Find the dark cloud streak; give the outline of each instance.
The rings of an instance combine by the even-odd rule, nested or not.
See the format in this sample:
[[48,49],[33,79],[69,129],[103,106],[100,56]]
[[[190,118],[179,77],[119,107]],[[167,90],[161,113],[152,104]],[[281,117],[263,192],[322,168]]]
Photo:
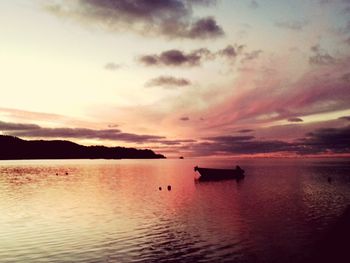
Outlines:
[[41,127],[35,124],[28,124],[16,123],[12,123],[4,122],[0,121],[0,131],[14,131],[29,130],[33,130],[40,129]]
[[249,133],[255,131],[251,129],[242,129],[237,131],[239,133]]
[[256,137],[252,136],[217,136],[213,137],[206,137],[202,138],[202,139],[210,141],[221,142],[225,143],[238,142],[243,142],[254,139]]
[[[146,66],[171,66],[175,67],[184,66],[191,67],[196,66],[200,66],[203,61],[214,60],[217,58],[223,58],[232,61],[238,56],[242,54],[244,47],[243,45],[229,45],[224,48],[214,52],[206,48],[202,48],[194,50],[187,52],[181,50],[175,49],[164,51],[159,54],[153,54],[143,55],[138,58],[138,61]],[[262,51],[258,50],[251,53],[247,53],[245,56],[247,60],[256,58]]]
[[235,154],[251,154],[270,153],[288,151],[292,150],[291,147],[292,145],[286,142],[275,140],[267,140],[263,141],[257,140],[252,136],[218,136],[216,137],[212,137],[204,138],[206,142],[199,143],[192,145],[192,149],[200,155]]
[[300,139],[299,141],[302,146],[298,153],[305,154],[314,154],[331,152],[332,153],[350,153],[350,126],[339,128],[327,128],[319,129],[311,133],[307,134],[306,138]]
[[166,89],[174,89],[180,87],[188,86],[191,85],[191,81],[183,78],[177,78],[170,76],[161,76],[153,79],[152,79],[145,84],[146,87],[162,87]]
[[210,51],[206,49],[200,49],[192,51],[193,52],[186,53],[180,50],[173,49],[173,50],[164,51],[159,55],[154,54],[152,55],[144,55],[139,58],[139,62],[147,66],[157,66],[161,65],[166,66],[188,66],[190,67],[200,65],[206,54],[210,54]]
[[279,152],[302,155],[309,154],[321,154],[350,153],[350,126],[338,128],[326,128],[318,129],[311,133],[306,134],[305,138],[298,139],[292,142],[288,142],[280,140],[259,140],[252,136],[218,136],[202,138],[205,141],[193,144],[188,147],[199,155],[233,154],[260,154],[275,153]]
[[173,145],[180,146],[185,143],[195,143],[197,140],[189,139],[173,139],[175,140],[168,139],[164,136],[146,135],[130,133],[126,133],[114,128],[119,126],[115,124],[109,125],[110,129],[99,129],[101,130],[82,128],[47,128],[34,124],[11,123],[0,121],[0,134],[3,133],[7,135],[19,137],[54,139],[58,138],[61,139],[88,139],[103,140],[120,141],[130,143],[144,144],[147,143],[157,144],[169,146]]
[[338,119],[349,121],[350,121],[350,116],[343,116]]
[[110,129],[100,130],[81,128],[46,128],[33,124],[20,124],[14,123],[0,122],[0,131],[5,131],[7,135],[22,137],[52,138],[66,138],[87,139],[110,140],[114,140],[127,142],[142,143],[156,141],[161,140],[166,138],[164,136],[142,135],[121,132],[119,129]]
[[297,117],[292,117],[288,119],[288,122],[303,122],[303,120],[301,118]]

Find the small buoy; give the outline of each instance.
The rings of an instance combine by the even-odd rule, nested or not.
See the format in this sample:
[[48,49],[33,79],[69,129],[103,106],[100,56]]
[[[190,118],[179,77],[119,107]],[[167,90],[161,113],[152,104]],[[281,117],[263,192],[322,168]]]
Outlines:
[[58,176],[58,173],[56,173],[56,176]]
[[65,175],[68,175],[68,172],[66,172]]
[[171,191],[171,185],[168,185],[167,188],[168,191]]
[[330,177],[328,177],[328,182],[331,183],[332,182],[332,178]]
[[162,189],[162,187],[159,187],[159,191],[163,190]]

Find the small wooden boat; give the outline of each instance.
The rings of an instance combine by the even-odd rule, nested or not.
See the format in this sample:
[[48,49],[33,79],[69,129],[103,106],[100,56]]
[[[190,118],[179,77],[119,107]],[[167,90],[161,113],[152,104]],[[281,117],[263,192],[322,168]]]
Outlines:
[[238,180],[244,178],[244,173],[245,171],[238,166],[237,165],[235,169],[223,169],[205,168],[201,168],[197,166],[195,168],[194,166],[194,171],[198,171],[201,176],[199,178],[200,181],[212,181],[219,180],[234,179]]

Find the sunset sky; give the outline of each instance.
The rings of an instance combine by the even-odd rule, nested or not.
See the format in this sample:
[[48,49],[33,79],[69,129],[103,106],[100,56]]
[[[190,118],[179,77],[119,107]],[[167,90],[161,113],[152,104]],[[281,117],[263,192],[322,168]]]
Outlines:
[[100,145],[150,148],[169,157],[181,156],[256,155],[261,156],[350,155],[350,0],[216,0],[12,0],[0,2],[0,134],[14,135],[24,139],[64,139],[87,145]]

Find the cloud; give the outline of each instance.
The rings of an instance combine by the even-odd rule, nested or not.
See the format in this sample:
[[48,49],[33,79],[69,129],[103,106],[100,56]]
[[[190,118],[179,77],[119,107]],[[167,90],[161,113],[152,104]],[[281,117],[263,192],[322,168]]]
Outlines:
[[292,117],[288,119],[288,122],[302,122],[304,121],[300,118],[296,117]]
[[108,63],[103,67],[107,70],[109,70],[114,71],[119,69],[123,67],[122,66],[121,64],[117,64],[112,62]]
[[255,138],[254,136],[215,136],[211,137],[206,137],[202,138],[202,139],[210,141],[220,142],[224,143],[241,142],[247,141],[251,140]]
[[140,63],[144,64],[145,65],[150,66],[159,65],[160,63],[160,58],[156,55],[145,55],[143,56],[142,56],[138,59]]
[[350,153],[350,126],[337,128],[324,128],[318,129],[311,133],[307,133],[305,137],[291,142],[287,142],[282,140],[261,140],[257,139],[253,136],[217,136],[202,138],[204,141],[192,144],[187,147],[199,155],[251,154],[283,153],[292,155],[297,154],[301,155],[310,154],[321,154],[344,153]]
[[263,141],[257,140],[252,136],[219,136],[215,137],[202,138],[206,140],[206,142],[203,142],[192,145],[192,149],[200,155],[240,154],[250,154],[271,153],[287,151],[292,150],[293,146],[289,143],[277,140],[265,140]]
[[186,86],[191,85],[191,81],[183,78],[177,78],[170,76],[159,76],[159,77],[152,79],[145,84],[146,87],[158,87],[158,86],[162,87],[166,89],[173,89]]
[[243,45],[239,45],[235,44],[234,46],[230,45],[229,45],[222,49],[217,51],[215,54],[216,56],[224,58],[230,60],[234,60],[237,56],[241,55],[243,51],[245,46]]
[[299,31],[303,29],[308,23],[308,22],[304,20],[305,21],[279,21],[275,22],[275,25],[278,27],[290,30]]
[[180,120],[183,121],[188,121],[191,119],[189,117],[185,116],[183,117],[181,117]]
[[257,9],[259,6],[258,2],[254,0],[252,0],[249,5],[251,9],[252,8],[253,9]]
[[186,53],[180,50],[174,49],[162,52],[160,55],[152,54],[154,55],[145,55],[140,57],[139,60],[141,63],[147,66],[157,66],[161,65],[168,66],[196,66],[200,65],[202,60],[210,57],[211,53],[208,49],[199,49]]
[[237,52],[233,46],[231,45],[227,46],[227,47],[223,49],[218,51],[218,55],[225,57],[232,58],[230,57],[235,57],[237,56]]
[[52,1],[52,0],[45,3],[44,7],[47,11],[60,17],[67,17],[78,21],[83,24],[111,31],[130,31],[145,35],[159,35],[171,38],[183,38],[198,39],[215,38],[223,36],[224,32],[222,28],[212,16],[197,18],[193,17],[193,8],[199,5],[206,6],[216,4],[217,0],[140,0],[136,1],[124,0],[81,0],[77,1],[65,0]]
[[21,131],[12,131],[9,135],[21,137],[30,137],[53,138],[64,138],[87,139],[112,140],[128,142],[140,143],[144,143],[150,141],[165,138],[161,136],[145,135],[141,135],[129,133],[124,133],[117,129],[99,130],[88,129],[80,128],[40,128],[40,129]]
[[[275,121],[284,120],[297,116],[304,116],[344,110],[349,109],[350,93],[350,83],[343,80],[349,72],[350,64],[350,57],[345,56],[335,60],[335,62],[318,67],[313,67],[296,78],[290,76],[290,69],[285,70],[283,63],[273,65],[278,71],[274,74],[267,74],[260,69],[258,70],[253,67],[251,71],[241,72],[237,80],[230,85],[225,89],[229,95],[222,99],[220,104],[214,105],[199,114],[206,116],[205,129],[214,129],[225,132],[245,125],[254,128],[259,125],[266,124],[270,124]],[[207,101],[210,95],[202,100]],[[234,88],[234,93],[229,91]]]
[[343,116],[338,119],[349,121],[350,121],[350,116]]
[[146,135],[142,135],[129,133],[125,133],[117,129],[112,129],[100,130],[81,128],[47,128],[41,127],[35,124],[29,124],[9,123],[0,121],[0,131],[5,131],[7,135],[22,137],[52,138],[64,138],[87,139],[110,140],[138,143],[152,142],[161,140],[166,138],[164,136]]
[[240,129],[242,130],[238,130],[237,132],[242,133],[249,133],[255,131],[251,129]]
[[185,140],[161,140],[161,144],[170,146],[177,145],[182,145],[184,143],[194,143],[197,141],[192,139],[187,139]]
[[187,32],[189,38],[211,38],[218,37],[224,35],[224,32],[222,28],[217,24],[216,20],[212,17],[207,17],[198,20],[193,24],[188,33]]
[[336,59],[329,54],[323,49],[318,45],[316,45],[311,47],[311,52],[312,50],[313,55],[309,57],[309,63],[313,65],[328,65],[336,63]]
[[104,140],[119,141],[129,143],[146,144],[144,143],[171,146],[179,146],[190,143],[194,143],[197,141],[193,139],[168,139],[164,136],[146,135],[122,132],[121,130],[114,128],[119,125],[115,124],[108,125],[109,129],[99,129],[77,128],[47,128],[34,124],[11,123],[0,121],[0,135],[2,131],[4,134],[19,137],[35,138],[50,139],[87,139]]
[[35,124],[28,124],[16,123],[12,123],[4,122],[0,121],[0,131],[12,131],[29,130],[33,130],[40,129],[40,126],[39,126]]
[[[244,46],[235,44],[236,45],[229,45],[222,49],[220,49],[215,52],[208,50],[210,49],[204,48],[196,49],[189,52],[181,51],[183,50],[173,49],[164,51],[159,54],[155,54],[143,55],[138,58],[139,62],[147,66],[171,66],[175,67],[184,66],[192,67],[201,65],[202,61],[214,60],[219,57],[231,60],[235,59],[239,55],[241,55],[244,48]],[[258,56],[261,51],[255,51],[251,54],[247,54],[248,59],[253,59],[253,56]]]
[[339,128],[323,128],[307,134],[306,138],[300,139],[299,141],[302,147],[300,147],[298,153],[304,154],[331,153],[350,153],[350,126]]
[[260,50],[255,50],[255,51],[244,53],[244,56],[241,61],[242,63],[248,61],[253,60],[259,57],[259,55],[264,51]]

